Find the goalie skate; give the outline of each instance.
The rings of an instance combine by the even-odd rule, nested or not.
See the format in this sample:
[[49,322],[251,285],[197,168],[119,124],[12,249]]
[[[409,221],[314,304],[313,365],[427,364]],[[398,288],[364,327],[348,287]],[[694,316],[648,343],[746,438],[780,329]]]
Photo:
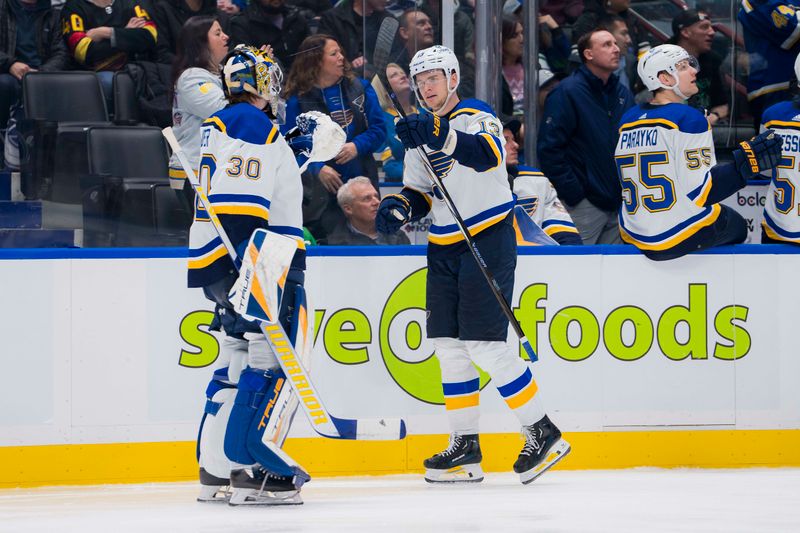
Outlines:
[[560,430],[546,417],[532,425],[522,427],[526,442],[514,466],[514,471],[520,475],[520,480],[524,485],[532,482],[566,456],[571,450],[569,443],[563,439]]
[[478,435],[459,435],[453,434],[450,438],[450,443],[447,449],[424,461],[426,472],[424,478],[428,483],[473,483],[482,481],[484,477],[480,464],[482,457],[480,449]]
[[[247,505],[271,506],[280,505],[299,505],[303,503],[299,495],[300,489],[295,482],[295,477],[276,475],[256,467],[251,476],[246,470],[240,469],[231,471],[231,493],[229,502],[230,506]],[[305,481],[301,481],[299,486]]]
[[204,468],[200,468],[199,475],[201,486],[200,493],[197,498],[197,502],[210,503],[228,503],[230,496],[229,479],[216,477],[209,473]]

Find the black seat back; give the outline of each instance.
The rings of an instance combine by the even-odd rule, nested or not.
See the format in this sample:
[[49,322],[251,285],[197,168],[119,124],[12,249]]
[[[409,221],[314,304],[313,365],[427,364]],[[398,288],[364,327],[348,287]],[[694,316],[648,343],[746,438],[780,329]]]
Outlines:
[[114,127],[95,127],[90,129],[88,135],[89,172],[93,174],[104,174],[122,178],[163,178],[167,183],[168,175],[169,155],[166,142],[159,129],[154,127],[139,127],[118,126]]
[[[84,208],[86,214],[92,204],[96,205],[95,213],[102,213],[105,222],[85,221],[85,228],[97,227],[99,236],[99,244],[107,233],[111,235],[109,244],[120,246],[143,246],[186,245],[191,216],[185,202],[181,203],[177,192],[169,187],[168,169],[169,155],[166,142],[157,127],[128,127],[92,127],[88,133],[88,149],[89,171],[99,185],[85,197]],[[91,240],[93,235],[85,235],[85,240]]]
[[59,122],[108,122],[108,114],[98,77],[92,72],[70,71],[68,72],[30,72],[23,77],[23,100],[26,117],[30,119]]
[[138,100],[134,81],[127,72],[120,71],[115,73],[113,79],[114,105],[114,122],[117,124],[134,125],[140,122],[140,113]]

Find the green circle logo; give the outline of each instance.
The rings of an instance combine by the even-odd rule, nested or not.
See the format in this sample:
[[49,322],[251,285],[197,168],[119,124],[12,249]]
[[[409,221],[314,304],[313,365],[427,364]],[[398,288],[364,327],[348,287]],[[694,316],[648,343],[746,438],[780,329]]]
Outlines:
[[[424,336],[426,313],[425,307],[426,279],[427,268],[423,268],[412,273],[400,282],[389,296],[381,314],[379,335],[382,358],[390,375],[400,388],[415,398],[426,403],[444,405],[439,361],[434,356],[433,342]],[[487,374],[479,370],[481,390],[490,379]]]

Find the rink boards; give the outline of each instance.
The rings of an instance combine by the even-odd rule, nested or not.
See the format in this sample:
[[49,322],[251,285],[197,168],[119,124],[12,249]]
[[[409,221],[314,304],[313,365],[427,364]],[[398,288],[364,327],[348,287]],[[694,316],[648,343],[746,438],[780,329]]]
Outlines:
[[[665,263],[651,263],[628,247],[525,249],[519,258],[513,308],[541,359],[531,367],[548,410],[573,443],[573,452],[561,467],[574,469],[643,466],[800,466],[800,372],[798,316],[800,257],[792,248],[773,246],[742,246]],[[133,249],[129,250],[0,250],[4,381],[0,393],[0,486],[179,480],[195,476],[194,438],[204,402],[203,392],[218,352],[218,340],[206,330],[212,309],[199,290],[185,289],[185,249]],[[410,437],[398,442],[339,442],[315,437],[307,421],[298,413],[286,449],[314,475],[375,474],[420,471],[421,459],[446,445],[446,426],[437,361],[424,334],[425,272],[424,248],[364,248],[311,248],[306,285],[315,311],[313,376],[330,410],[339,417],[404,416]],[[522,443],[516,424],[490,381],[483,377],[481,397],[484,469],[508,471]]]

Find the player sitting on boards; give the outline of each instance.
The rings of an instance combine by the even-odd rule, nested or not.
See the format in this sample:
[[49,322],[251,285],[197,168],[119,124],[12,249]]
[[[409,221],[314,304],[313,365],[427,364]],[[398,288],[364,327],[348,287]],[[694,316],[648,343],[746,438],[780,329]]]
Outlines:
[[410,63],[412,86],[420,103],[432,113],[412,114],[398,122],[395,129],[406,150],[402,192],[383,198],[375,221],[380,232],[394,233],[405,223],[421,219],[431,211],[433,218],[427,251],[427,337],[432,338],[442,374],[442,385],[451,434],[448,448],[423,461],[428,482],[477,482],[483,479],[478,431],[480,381],[477,366],[486,371],[522,426],[525,443],[513,468],[523,483],[529,483],[569,453],[570,446],[545,413],[530,368],[507,342],[509,323],[446,205],[441,201],[442,191],[433,186],[426,167],[428,158],[447,189],[507,301],[512,297],[516,259],[516,240],[512,222],[514,203],[506,168],[501,123],[489,105],[477,99],[460,100],[456,92],[460,80],[459,65],[454,52],[443,46],[435,46],[417,52]]
[[615,152],[615,160],[622,187],[622,199],[619,217],[621,235],[624,241],[636,245],[649,259],[668,260],[711,247],[745,242],[748,228],[743,217],[730,208],[718,203],[746,185],[748,179],[776,166],[780,158],[781,139],[771,131],[765,131],[749,141],[742,142],[733,151],[734,163],[717,164],[710,125],[703,113],[686,104],[686,100],[698,92],[696,77],[699,67],[696,59],[678,45],[664,44],[651,49],[638,62],[638,73],[645,85],[654,95],[651,103],[640,104],[627,111],[621,120],[619,140]]

